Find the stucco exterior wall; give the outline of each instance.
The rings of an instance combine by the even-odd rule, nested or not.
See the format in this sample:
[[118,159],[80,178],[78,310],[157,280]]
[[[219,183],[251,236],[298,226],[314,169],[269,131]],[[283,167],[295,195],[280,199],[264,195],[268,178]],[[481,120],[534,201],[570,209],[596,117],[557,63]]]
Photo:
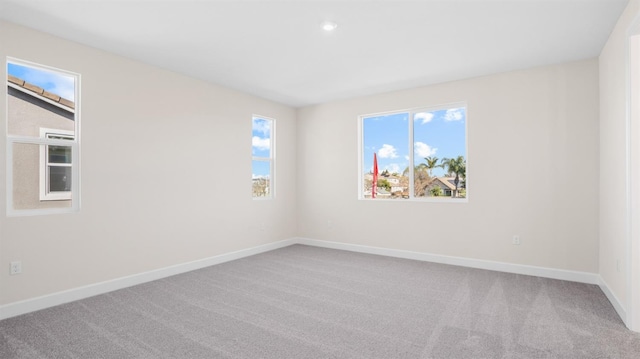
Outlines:
[[8,105],[7,112],[7,127],[9,135],[40,137],[40,128],[58,129],[68,131],[75,131],[75,126],[73,113],[38,99],[33,96],[10,87],[7,88],[8,94],[7,101]]
[[[27,93],[8,87],[7,106],[7,128],[10,135],[33,137],[40,137],[40,128],[74,132],[75,126],[73,113],[39,99]],[[40,199],[40,176],[44,176],[44,167],[41,163],[41,146],[33,144],[14,144],[13,149],[13,210],[30,209],[71,207],[71,200],[44,201]]]

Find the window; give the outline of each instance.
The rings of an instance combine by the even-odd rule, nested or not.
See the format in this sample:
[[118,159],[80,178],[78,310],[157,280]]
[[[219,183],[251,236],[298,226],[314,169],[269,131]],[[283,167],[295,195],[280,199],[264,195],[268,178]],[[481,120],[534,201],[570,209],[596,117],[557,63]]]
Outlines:
[[[71,200],[72,159],[72,148],[67,146],[40,145],[40,200]],[[56,129],[51,129],[41,128],[41,138],[63,140],[74,140],[73,132]]]
[[275,155],[274,140],[275,120],[263,117],[253,116],[252,121],[252,198],[274,198],[274,163]]
[[64,71],[15,59],[7,59],[7,215],[28,215],[77,211],[79,206],[79,75]]
[[453,201],[464,202],[468,196],[466,116],[466,104],[454,104],[445,106],[362,116],[359,117],[360,135],[360,170],[359,177],[360,199],[417,199],[437,201]]

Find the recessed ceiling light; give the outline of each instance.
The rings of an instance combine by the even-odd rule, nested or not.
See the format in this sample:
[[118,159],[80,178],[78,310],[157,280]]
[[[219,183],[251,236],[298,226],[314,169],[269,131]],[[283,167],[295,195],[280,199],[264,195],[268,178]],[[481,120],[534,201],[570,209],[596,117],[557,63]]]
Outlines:
[[337,28],[337,24],[334,22],[328,21],[326,21],[322,23],[322,29],[329,32],[334,30]]

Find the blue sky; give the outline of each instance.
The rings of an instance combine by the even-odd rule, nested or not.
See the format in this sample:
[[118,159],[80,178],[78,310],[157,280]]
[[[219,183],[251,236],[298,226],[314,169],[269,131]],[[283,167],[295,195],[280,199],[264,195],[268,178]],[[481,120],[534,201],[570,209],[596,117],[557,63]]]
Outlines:
[[[271,146],[272,120],[265,119],[254,117],[252,121],[252,156],[255,157],[269,158],[271,153]],[[252,160],[252,178],[270,178],[270,161],[260,161]]]
[[[413,145],[414,149],[414,166],[425,162],[424,157],[434,156],[440,159],[461,156],[466,157],[466,111],[464,107],[437,110],[418,111],[413,115],[414,131]],[[370,172],[373,166],[373,152],[377,153],[379,172],[387,170],[391,173],[395,172],[402,173],[409,164],[409,112],[367,117],[363,119],[363,140],[364,172]],[[434,176],[445,176],[444,170],[439,168],[433,171]]]
[[8,74],[15,76],[44,89],[49,92],[53,93],[66,99],[71,101],[75,101],[75,77],[65,75],[55,72],[16,64],[8,62],[7,70]]

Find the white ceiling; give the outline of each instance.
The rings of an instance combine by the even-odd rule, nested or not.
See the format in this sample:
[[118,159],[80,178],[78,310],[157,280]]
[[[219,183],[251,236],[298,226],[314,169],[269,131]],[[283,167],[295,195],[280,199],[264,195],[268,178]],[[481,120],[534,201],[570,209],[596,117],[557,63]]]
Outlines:
[[[86,0],[82,1],[42,0],[0,0],[0,18],[118,54],[295,107],[526,68],[589,58],[598,56],[628,0],[439,0],[407,1],[220,1]],[[323,20],[334,20],[339,27],[329,34],[319,26]]]

